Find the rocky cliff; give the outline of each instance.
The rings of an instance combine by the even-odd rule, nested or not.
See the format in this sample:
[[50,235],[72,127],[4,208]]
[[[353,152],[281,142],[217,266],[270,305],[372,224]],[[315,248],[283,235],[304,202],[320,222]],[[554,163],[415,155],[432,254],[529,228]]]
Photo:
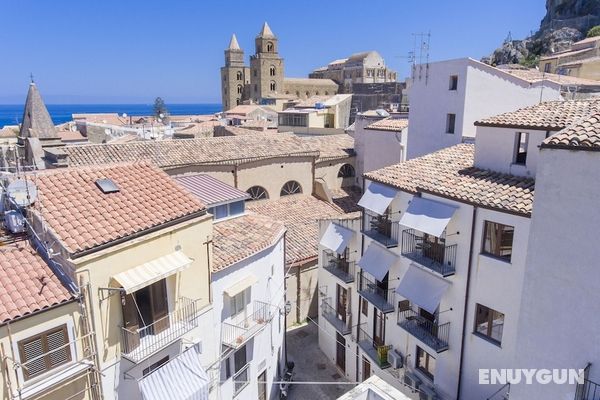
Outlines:
[[533,65],[537,63],[537,59],[541,56],[568,49],[573,42],[581,40],[592,26],[600,25],[600,0],[546,0],[546,14],[542,20],[538,31],[531,36],[521,40],[512,40],[509,36],[500,48],[496,49],[489,57],[485,57],[482,61],[495,65],[520,63],[526,65]]

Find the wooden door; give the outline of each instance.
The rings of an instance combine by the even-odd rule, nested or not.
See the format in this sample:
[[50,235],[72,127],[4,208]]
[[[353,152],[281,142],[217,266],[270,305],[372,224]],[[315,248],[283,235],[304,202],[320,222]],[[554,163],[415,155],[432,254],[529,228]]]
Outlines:
[[346,323],[347,297],[347,289],[346,289],[338,284],[336,286],[337,298],[336,305],[337,317],[345,323]]
[[266,370],[259,375],[257,380],[258,382],[258,400],[267,400],[267,381]]
[[383,313],[375,307],[374,311],[373,334],[373,344],[375,347],[384,345],[385,340],[385,317]]
[[369,361],[363,356],[362,359],[362,379],[363,381],[367,379],[371,376],[371,365]]
[[337,332],[336,333],[336,363],[339,368],[345,373],[346,361],[346,342],[344,336]]
[[152,320],[154,324],[153,334],[157,334],[169,328],[170,324],[168,313],[168,302],[166,286],[166,280],[164,278],[150,286],[151,296]]

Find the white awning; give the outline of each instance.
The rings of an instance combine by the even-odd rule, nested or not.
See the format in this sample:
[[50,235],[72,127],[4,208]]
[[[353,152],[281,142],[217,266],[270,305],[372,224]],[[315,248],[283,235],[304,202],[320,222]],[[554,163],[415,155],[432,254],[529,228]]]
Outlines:
[[364,253],[361,259],[357,263],[361,268],[373,276],[379,281],[382,281],[393,264],[398,260],[398,256],[379,245],[374,242],[372,242]]
[[187,268],[193,261],[180,251],[177,251],[172,253],[145,263],[113,276],[113,279],[120,284],[127,294],[129,294]]
[[332,222],[331,222],[327,228],[321,239],[320,244],[325,247],[337,253],[338,254],[342,254],[348,246],[348,243],[352,237],[354,233],[353,231],[349,229]]
[[200,356],[195,346],[192,347],[152,372],[138,382],[140,391],[144,400],[208,400],[209,392],[209,379],[200,362]]
[[400,224],[407,227],[416,229],[416,230],[439,237],[441,236],[457,208],[450,205],[427,199],[415,196],[411,201],[406,211],[400,220]]
[[358,205],[374,212],[380,215],[383,215],[398,192],[397,190],[389,186],[375,182],[370,182],[367,187],[365,192],[358,203]]
[[396,292],[420,307],[433,314],[438,307],[442,297],[449,285],[447,281],[432,274],[414,265],[410,265],[407,271],[401,280],[396,290]]
[[259,282],[255,275],[249,275],[228,288],[224,290],[224,293],[230,297],[234,297],[236,295],[240,293],[257,282]]

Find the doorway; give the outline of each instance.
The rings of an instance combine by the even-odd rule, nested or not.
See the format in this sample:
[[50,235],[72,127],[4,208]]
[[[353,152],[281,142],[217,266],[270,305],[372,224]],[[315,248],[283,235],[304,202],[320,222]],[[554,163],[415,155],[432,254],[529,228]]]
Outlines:
[[336,363],[339,368],[345,373],[346,361],[346,341],[343,335],[336,331]]

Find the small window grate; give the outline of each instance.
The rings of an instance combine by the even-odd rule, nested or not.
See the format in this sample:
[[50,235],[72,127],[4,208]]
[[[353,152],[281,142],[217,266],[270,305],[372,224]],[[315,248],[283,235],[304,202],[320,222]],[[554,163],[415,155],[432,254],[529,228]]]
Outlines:
[[114,182],[110,179],[99,179],[95,181],[95,182],[98,187],[102,192],[106,194],[119,192],[120,190]]

